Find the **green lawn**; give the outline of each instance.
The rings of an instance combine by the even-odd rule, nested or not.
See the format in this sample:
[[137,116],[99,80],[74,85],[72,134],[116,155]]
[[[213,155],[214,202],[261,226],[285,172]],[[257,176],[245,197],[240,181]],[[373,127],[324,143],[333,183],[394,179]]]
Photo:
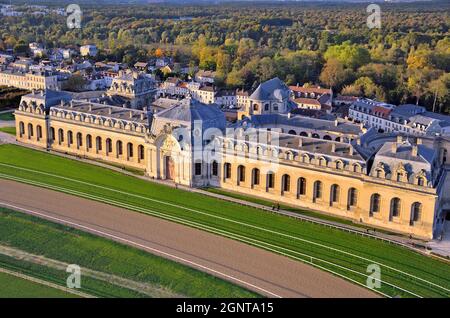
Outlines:
[[206,230],[258,246],[309,263],[312,256],[314,265],[363,284],[367,281],[367,266],[376,262],[381,268],[382,286],[380,291],[391,296],[401,296],[450,297],[450,263],[424,256],[411,250],[370,238],[358,236],[347,232],[311,223],[301,221],[201,195],[149,182],[106,169],[45,153],[13,145],[1,145],[0,151],[0,177],[19,178],[18,181],[32,183],[96,200],[106,202]]
[[12,112],[9,112],[5,113],[0,113],[0,120],[7,121],[11,121],[15,119],[15,118]]
[[15,136],[16,134],[16,128],[14,127],[0,127],[0,131],[3,132],[10,134]]
[[76,297],[76,296],[57,289],[36,283],[28,280],[4,273],[0,272],[0,298],[63,298]]
[[[153,255],[141,250],[121,244],[68,227],[4,208],[0,208],[0,244],[14,247],[24,251],[54,259],[87,268],[116,275],[136,281],[145,282],[155,287],[154,297],[168,296],[207,297],[256,297],[254,293],[210,275],[166,259]],[[12,270],[58,284],[64,284],[68,273],[48,267],[21,261],[0,254],[0,266]],[[144,297],[145,295],[101,281],[82,276],[82,291],[92,295],[103,297]]]

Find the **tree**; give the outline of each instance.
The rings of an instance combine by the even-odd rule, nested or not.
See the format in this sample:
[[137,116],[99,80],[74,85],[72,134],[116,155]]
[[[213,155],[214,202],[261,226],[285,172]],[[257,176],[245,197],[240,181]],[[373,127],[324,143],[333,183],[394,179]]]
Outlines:
[[79,74],[74,74],[68,79],[64,86],[66,90],[71,91],[75,91],[75,92],[83,90],[85,85],[86,85],[86,81],[84,77]]
[[326,85],[331,88],[339,88],[345,83],[348,78],[348,73],[346,72],[342,63],[335,59],[329,59],[322,70],[320,77],[320,81]]
[[327,61],[330,59],[335,59],[342,63],[346,67],[350,68],[355,69],[370,62],[370,55],[369,51],[365,48],[356,44],[352,44],[348,41],[340,45],[330,46],[325,53],[324,57]]

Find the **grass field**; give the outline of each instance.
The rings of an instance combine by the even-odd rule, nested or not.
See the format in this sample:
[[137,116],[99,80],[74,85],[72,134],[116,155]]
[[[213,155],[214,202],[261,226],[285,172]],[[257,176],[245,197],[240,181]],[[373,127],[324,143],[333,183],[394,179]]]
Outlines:
[[0,131],[3,132],[10,134],[15,136],[16,134],[16,128],[14,127],[0,127]]
[[7,121],[11,121],[15,119],[15,118],[12,112],[9,112],[5,113],[0,113],[0,120]]
[[[153,255],[141,250],[121,244],[68,227],[4,208],[0,208],[0,244],[14,247],[27,252],[87,268],[146,283],[155,287],[154,297],[168,294],[192,297],[256,297],[254,293],[205,273],[190,268],[172,261]],[[15,271],[56,283],[64,284],[68,273],[48,267],[16,260],[8,256],[0,254],[0,266]],[[144,297],[136,292],[83,276],[82,291],[92,295],[103,297]]]
[[76,297],[75,295],[67,293],[63,291],[43,285],[21,278],[15,276],[0,272],[0,298],[69,298]]
[[301,221],[201,195],[149,182],[103,168],[13,145],[1,145],[0,150],[0,177],[9,178],[112,204],[205,230],[235,239],[309,263],[363,285],[367,279],[367,267],[371,264],[378,264],[381,268],[382,286],[378,291],[390,296],[419,297],[450,297],[450,263],[424,256],[408,249],[370,238],[361,236],[311,223]]

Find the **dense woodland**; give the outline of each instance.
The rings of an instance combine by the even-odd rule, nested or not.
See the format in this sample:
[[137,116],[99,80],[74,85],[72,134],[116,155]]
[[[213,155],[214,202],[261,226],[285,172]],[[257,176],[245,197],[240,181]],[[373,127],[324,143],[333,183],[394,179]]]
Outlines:
[[287,3],[275,5],[260,3],[240,3],[213,5],[82,5],[83,15],[82,29],[78,30],[68,30],[64,16],[50,15],[44,16],[0,17],[0,50],[13,47],[16,52],[26,51],[28,42],[37,41],[44,43],[48,48],[69,45],[94,43],[102,50],[98,59],[130,63],[147,60],[151,57],[172,56],[177,62],[217,71],[218,86],[250,89],[262,81],[277,76],[289,84],[304,83],[320,84],[333,87],[334,91],[352,95],[359,95],[396,104],[405,103],[417,103],[450,114],[450,47],[449,16],[450,2],[428,2],[403,4],[380,4],[382,12],[381,29],[369,29],[366,24],[366,4],[300,3]]

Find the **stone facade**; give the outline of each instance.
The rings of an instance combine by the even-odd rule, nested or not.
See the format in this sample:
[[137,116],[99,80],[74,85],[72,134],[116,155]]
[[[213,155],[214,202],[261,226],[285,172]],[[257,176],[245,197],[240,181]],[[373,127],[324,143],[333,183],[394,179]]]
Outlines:
[[[151,112],[71,100],[61,97],[57,104],[57,96],[31,95],[24,96],[16,114],[17,141],[40,147],[141,169],[150,177],[169,180],[192,187],[213,186],[323,212],[392,231],[427,239],[439,235],[446,214],[450,208],[450,178],[447,172],[450,140],[443,137],[410,138],[361,130],[357,126],[341,130],[342,125],[317,125],[316,131],[323,129],[323,138],[282,133],[279,127],[269,132],[263,128],[244,124],[224,133],[226,124],[223,113],[216,107],[188,98],[154,116]],[[335,130],[340,138],[324,139]],[[250,132],[257,133],[257,139],[252,140]]]

